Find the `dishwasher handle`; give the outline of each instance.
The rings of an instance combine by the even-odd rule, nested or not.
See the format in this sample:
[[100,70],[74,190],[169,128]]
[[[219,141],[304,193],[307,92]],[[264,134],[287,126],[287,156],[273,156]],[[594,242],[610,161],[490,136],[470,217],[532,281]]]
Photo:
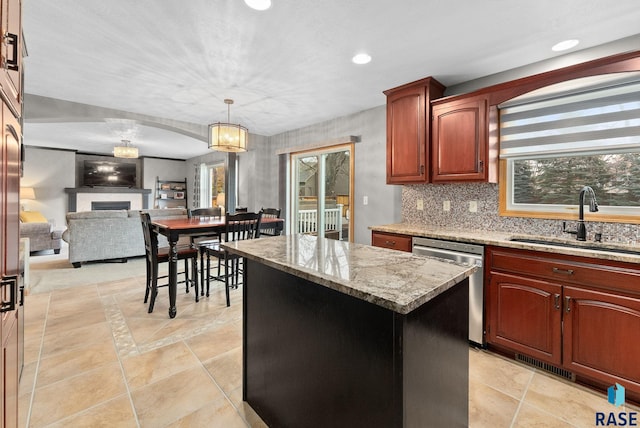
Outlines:
[[483,256],[475,254],[465,253],[438,248],[428,247],[417,245],[413,245],[413,253],[417,255],[429,256],[430,257],[443,258],[449,260],[455,260],[461,257],[473,260],[473,265],[480,267],[484,266],[483,265]]

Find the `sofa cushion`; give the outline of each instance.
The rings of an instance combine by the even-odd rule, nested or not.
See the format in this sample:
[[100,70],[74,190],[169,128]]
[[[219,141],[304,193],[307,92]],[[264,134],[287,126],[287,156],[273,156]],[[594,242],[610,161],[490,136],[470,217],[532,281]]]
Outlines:
[[36,211],[20,211],[20,221],[24,223],[47,223],[48,221],[47,220],[40,212]]
[[127,210],[95,210],[91,211],[71,212],[66,214],[67,224],[70,220],[89,219],[126,219],[128,216]]

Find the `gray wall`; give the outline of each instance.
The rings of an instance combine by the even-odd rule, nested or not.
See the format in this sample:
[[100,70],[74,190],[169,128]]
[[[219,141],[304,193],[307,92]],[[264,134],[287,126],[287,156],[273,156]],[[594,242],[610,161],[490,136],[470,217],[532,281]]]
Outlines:
[[21,180],[21,187],[34,187],[37,201],[26,201],[28,210],[39,211],[57,228],[63,229],[65,225],[65,217],[67,210],[67,195],[63,188],[75,187],[76,176],[75,171],[75,152],[26,147],[25,151],[24,174]]

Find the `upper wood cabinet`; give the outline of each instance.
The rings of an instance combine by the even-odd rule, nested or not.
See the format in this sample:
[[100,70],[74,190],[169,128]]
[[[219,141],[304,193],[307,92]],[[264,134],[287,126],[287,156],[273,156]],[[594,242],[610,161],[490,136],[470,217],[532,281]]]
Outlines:
[[401,184],[424,183],[430,180],[429,166],[430,152],[430,121],[431,113],[430,104],[431,100],[442,97],[445,87],[431,77],[389,90],[383,92],[387,97],[387,184]]
[[0,71],[0,92],[3,99],[8,105],[15,117],[20,117],[22,114],[22,80],[23,72],[22,68],[23,64],[22,58],[23,36],[21,26],[21,0],[1,0],[0,15],[0,29],[2,38],[2,42],[0,48],[1,66]]
[[433,102],[432,115],[432,159],[431,163],[432,175],[432,182],[473,181],[486,181],[488,177],[487,158],[488,154],[487,101],[486,97],[475,97],[467,99],[457,99],[451,102]]

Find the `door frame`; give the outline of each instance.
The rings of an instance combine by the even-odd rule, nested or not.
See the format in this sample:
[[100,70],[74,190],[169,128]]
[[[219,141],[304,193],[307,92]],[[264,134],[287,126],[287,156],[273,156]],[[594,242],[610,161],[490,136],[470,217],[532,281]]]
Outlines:
[[[297,172],[296,163],[297,158],[316,155],[320,157],[325,154],[345,151],[349,151],[349,205],[348,242],[353,242],[354,238],[354,219],[355,221],[354,208],[355,172],[355,144],[352,142],[298,151],[289,153],[288,164],[287,205],[287,218],[292,219],[287,224],[287,234],[291,234],[296,233],[296,228],[297,216],[295,211],[296,205],[294,198],[298,198],[299,188],[299,184],[296,176]],[[324,210],[324,198],[318,197],[316,208],[319,212]],[[324,194],[324,179],[322,183],[318,183],[318,187]],[[324,162],[321,162],[320,172],[324,178]]]

